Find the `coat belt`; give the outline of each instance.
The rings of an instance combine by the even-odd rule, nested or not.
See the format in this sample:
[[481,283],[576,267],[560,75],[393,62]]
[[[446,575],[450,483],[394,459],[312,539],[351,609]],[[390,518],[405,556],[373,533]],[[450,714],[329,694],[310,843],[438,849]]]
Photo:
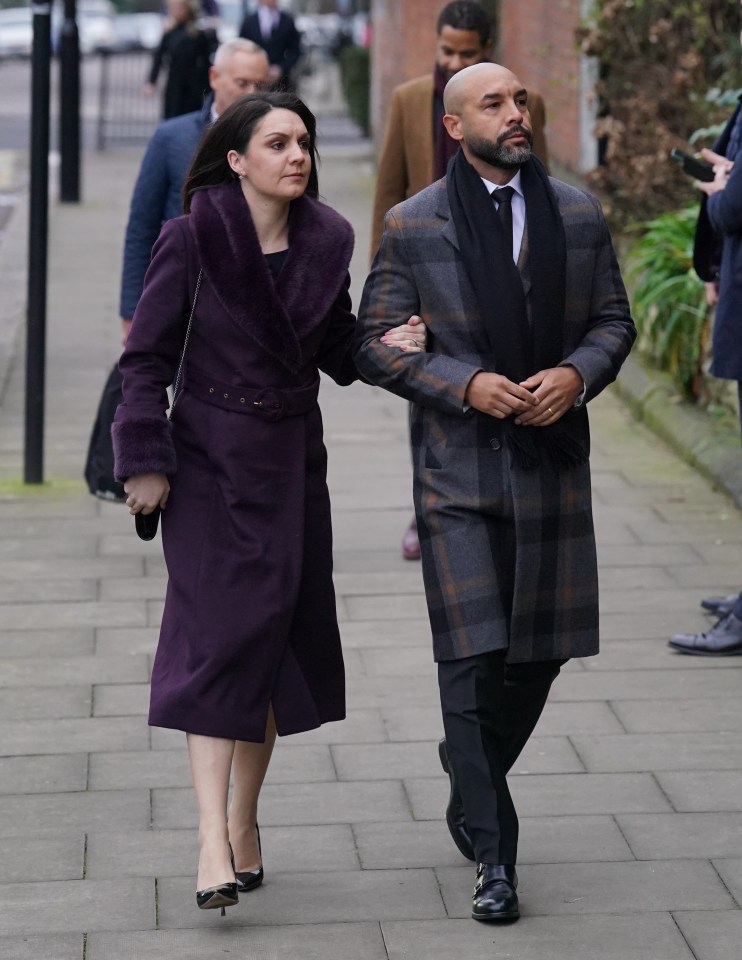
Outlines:
[[293,389],[281,389],[269,387],[259,389],[222,382],[199,371],[188,371],[185,386],[186,391],[198,399],[229,411],[257,415],[268,421],[278,421],[288,417],[303,415],[311,411],[317,403],[320,381],[318,376],[311,384]]

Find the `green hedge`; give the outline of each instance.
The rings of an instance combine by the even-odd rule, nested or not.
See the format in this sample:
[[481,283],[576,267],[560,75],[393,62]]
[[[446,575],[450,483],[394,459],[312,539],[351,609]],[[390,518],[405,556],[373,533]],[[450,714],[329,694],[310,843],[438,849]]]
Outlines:
[[340,64],[342,87],[350,115],[367,136],[369,132],[370,100],[370,52],[367,48],[356,46],[349,46],[344,48],[340,56]]

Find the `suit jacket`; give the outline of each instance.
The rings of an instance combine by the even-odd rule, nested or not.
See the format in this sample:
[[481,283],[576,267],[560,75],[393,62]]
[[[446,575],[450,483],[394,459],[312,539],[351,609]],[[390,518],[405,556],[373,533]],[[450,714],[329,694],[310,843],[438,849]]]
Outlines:
[[712,375],[720,378],[742,381],[742,324],[739,319],[742,306],[742,143],[735,156],[729,157],[727,153],[731,133],[742,106],[738,106],[712,149],[736,162],[724,190],[709,197],[703,196],[696,231],[694,249],[694,267],[703,281],[719,280],[719,297],[715,315],[712,337],[712,363],[710,369]]
[[[543,463],[532,471],[514,466],[498,434],[500,421],[464,407],[466,388],[477,371],[497,369],[490,342],[461,256],[443,179],[388,212],[381,246],[362,295],[355,359],[364,378],[412,401],[411,424],[415,502],[421,545],[425,586],[436,660],[456,659],[507,647],[509,662],[570,658],[598,652],[597,578],[588,463],[560,470]],[[585,382],[589,401],[614,379],[636,336],[628,302],[605,221],[596,198],[552,179],[565,229],[567,249],[563,363],[575,366]],[[425,319],[429,335],[427,353],[400,354],[378,341],[383,332],[416,312]],[[528,244],[539,239],[525,237],[519,265],[528,303]],[[566,414],[587,434],[585,406]]]
[[[395,205],[412,196],[431,184],[434,179],[435,136],[433,126],[434,77],[432,72],[396,87],[392,94],[383,146],[379,157],[372,223],[371,255],[375,254],[380,242],[385,213]],[[548,169],[548,151],[544,131],[546,120],[544,101],[538,92],[529,89],[529,106],[533,127],[533,151]]]
[[181,194],[186,176],[200,139],[209,122],[213,97],[209,97],[201,110],[169,119],[158,125],[146,149],[132,197],[125,238],[120,298],[120,317],[132,317],[142,293],[145,275],[150,263],[152,249],[164,222],[181,215],[183,211]]
[[285,12],[280,12],[278,21],[269,38],[264,38],[261,32],[259,17],[257,12],[245,17],[240,29],[239,36],[255,42],[265,50],[271,64],[280,66],[285,77],[289,78],[299,59],[301,52],[301,35],[297,29],[293,18]]

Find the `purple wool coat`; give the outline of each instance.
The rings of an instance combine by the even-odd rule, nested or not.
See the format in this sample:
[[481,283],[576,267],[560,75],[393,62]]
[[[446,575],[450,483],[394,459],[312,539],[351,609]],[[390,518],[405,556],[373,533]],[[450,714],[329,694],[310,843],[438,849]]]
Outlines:
[[[353,234],[349,223],[326,205],[306,197],[292,203],[289,222],[289,252],[275,283],[267,267],[241,189],[237,184],[201,190],[194,198],[190,215],[166,222],[158,239],[121,364],[124,397],[113,426],[117,478],[156,471],[168,473],[172,491],[160,525],[169,580],[152,681],[149,724],[210,736],[263,742],[270,703],[281,735],[307,730],[345,717],[344,673],[332,579],[332,538],[321,415],[317,403],[318,369],[345,385],[358,378],[350,353],[355,323],[348,291]],[[187,351],[183,386],[170,423],[166,420],[166,387],[174,380],[200,267],[203,274]]]

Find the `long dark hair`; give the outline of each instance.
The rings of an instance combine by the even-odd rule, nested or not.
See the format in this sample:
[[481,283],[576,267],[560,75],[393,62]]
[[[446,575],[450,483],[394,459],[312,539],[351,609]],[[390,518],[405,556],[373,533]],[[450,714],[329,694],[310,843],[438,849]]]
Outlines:
[[244,96],[234,103],[209,127],[200,144],[191,166],[183,188],[183,205],[185,213],[190,213],[191,200],[195,191],[208,187],[235,182],[236,177],[227,160],[227,154],[231,150],[244,154],[258,124],[272,109],[287,109],[297,114],[303,122],[309,135],[311,165],[306,194],[316,198],[318,194],[318,158],[316,148],[316,119],[304,102],[293,94],[285,92],[261,92]]

